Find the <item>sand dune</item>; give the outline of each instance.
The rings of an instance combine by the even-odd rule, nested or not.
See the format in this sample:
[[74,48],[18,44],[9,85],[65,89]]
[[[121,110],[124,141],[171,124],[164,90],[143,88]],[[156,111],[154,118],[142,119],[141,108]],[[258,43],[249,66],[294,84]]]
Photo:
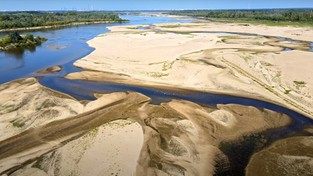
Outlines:
[[[277,102],[313,118],[313,109],[311,108],[313,100],[313,83],[311,68],[310,60],[313,56],[313,52],[309,52],[309,42],[313,37],[312,28],[280,27],[273,27],[258,25],[243,26],[239,24],[205,23],[199,23],[169,24],[158,24],[144,30],[137,30],[136,26],[120,26],[110,27],[111,32],[97,37],[87,43],[97,49],[89,55],[75,62],[74,65],[88,70],[106,72],[125,75],[133,80],[149,84],[161,84],[184,88],[233,94],[266,99]],[[105,81],[104,77],[98,76],[94,73],[95,77],[87,75],[92,73],[72,73],[66,77],[70,79],[84,79],[100,81]],[[273,37],[275,35],[303,41],[293,41]],[[230,32],[239,32],[235,34]]]
[[[128,175],[133,173],[139,176],[144,175],[213,175],[217,162],[229,165],[227,158],[218,147],[221,142],[234,141],[239,140],[243,137],[269,129],[276,128],[288,125],[291,121],[289,117],[272,111],[237,105],[219,105],[215,107],[206,107],[187,101],[175,100],[157,105],[149,104],[150,98],[138,93],[131,92],[104,94],[96,94],[97,100],[82,103],[66,95],[55,91],[46,98],[52,99],[63,96],[64,100],[70,99],[74,104],[79,104],[81,110],[75,115],[53,119],[46,123],[35,120],[38,125],[25,129],[18,134],[0,141],[0,173],[11,175],[26,175],[30,174],[45,175]],[[5,85],[1,92],[30,86],[32,91],[42,90],[51,91],[38,84],[36,80],[32,78],[12,82]],[[16,98],[14,102],[19,102],[33,92],[31,91]],[[37,104],[41,102],[41,98],[28,99],[28,104]],[[64,102],[57,101],[49,107],[51,108],[60,106]],[[17,107],[14,111],[21,111],[24,107]],[[2,116],[10,115],[10,112],[3,112]],[[15,94],[21,93],[15,90]]]

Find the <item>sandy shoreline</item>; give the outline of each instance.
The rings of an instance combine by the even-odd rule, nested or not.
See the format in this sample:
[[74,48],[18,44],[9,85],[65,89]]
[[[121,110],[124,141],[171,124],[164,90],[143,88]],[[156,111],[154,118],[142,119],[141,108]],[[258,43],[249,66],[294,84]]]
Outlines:
[[[276,102],[313,118],[313,78],[311,78],[310,63],[313,53],[308,51],[310,43],[295,41],[284,41],[271,37],[222,33],[209,33],[213,31],[225,31],[229,32],[250,33],[269,36],[275,35],[294,39],[307,41],[313,38],[313,29],[309,28],[257,26],[241,26],[240,24],[206,23],[196,22],[198,23],[168,24],[158,24],[151,27],[151,29],[138,30],[136,26],[115,26],[109,28],[111,32],[97,37],[87,42],[90,46],[96,48],[91,54],[75,62],[73,65],[89,70],[126,75],[131,79],[138,80],[147,84],[161,84],[204,91],[209,91],[241,95],[245,97],[256,97]],[[105,80],[105,77],[98,76],[94,73],[89,77],[87,73],[73,73],[65,77],[72,79],[87,79],[91,81],[98,81]],[[283,51],[285,48],[291,48],[291,51]]]
[[[232,104],[209,107],[202,106],[189,101],[175,100],[157,105],[150,104],[151,99],[141,94],[133,92],[120,92],[108,94],[96,94],[97,100],[80,102],[71,97],[52,90],[47,89],[39,84],[34,78],[14,81],[0,86],[0,95],[10,91],[16,92],[12,94],[15,98],[9,104],[3,103],[0,110],[7,110],[7,107],[17,107],[7,111],[1,111],[2,118],[1,125],[6,125],[6,129],[18,129],[19,131],[8,136],[1,136],[0,147],[0,174],[19,175],[83,175],[96,174],[105,175],[109,174],[128,175],[135,172],[137,176],[146,175],[178,175],[185,174],[196,175],[213,174],[217,160],[225,165],[230,164],[218,147],[221,142],[234,141],[239,140],[244,136],[286,126],[291,123],[291,119],[286,115],[268,110]],[[63,107],[62,113],[66,110],[76,113],[70,114],[64,114],[59,117],[49,114],[39,117],[35,114],[45,111],[45,107],[52,109]],[[31,105],[41,110],[26,114],[23,106],[28,106],[28,110]],[[22,119],[26,121],[22,124],[14,126],[14,121]],[[24,118],[13,114],[20,111],[25,112]],[[44,92],[33,98],[31,91],[37,93],[41,91]],[[44,100],[54,100],[48,103],[40,103]],[[50,121],[42,121],[42,118],[50,118]],[[23,89],[27,92],[15,91],[19,89]],[[21,100],[27,100],[21,104]],[[10,117],[10,121],[4,121]],[[58,101],[59,96],[63,99]]]
[[[33,78],[28,78],[7,83],[0,86],[1,103],[0,110],[0,115],[1,119],[0,124],[1,129],[4,133],[0,136],[0,174],[20,165],[34,160],[39,157],[46,155],[50,156],[56,149],[60,156],[65,157],[65,162],[61,161],[62,168],[51,168],[50,171],[44,170],[48,175],[63,168],[62,175],[69,175],[68,172],[75,172],[77,164],[88,166],[88,158],[85,162],[83,157],[95,157],[103,147],[108,147],[105,151],[118,150],[115,154],[120,157],[114,157],[107,161],[102,161],[110,165],[117,163],[123,164],[122,158],[131,165],[123,165],[119,169],[124,172],[135,171],[137,161],[143,141],[142,129],[138,123],[128,121],[126,117],[120,116],[121,111],[116,109],[123,108],[127,109],[130,105],[134,106],[142,99],[147,99],[143,97],[138,99],[136,94],[126,93],[100,94],[96,95],[98,100],[87,102],[80,102],[69,96],[42,86]],[[30,171],[24,167],[19,175],[27,175]],[[74,141],[67,145],[72,149],[64,149],[60,147],[70,141]],[[69,156],[82,162],[72,162],[65,156]],[[91,168],[79,167],[83,169],[79,173],[83,174]],[[110,122],[123,117],[125,121],[120,121]],[[48,162],[55,163],[53,155]],[[125,154],[130,148],[134,153]],[[107,142],[102,142],[104,137]],[[129,138],[133,140],[125,140]],[[31,165],[36,164],[31,162]],[[118,140],[124,138],[124,140]]]
[[[27,78],[0,85],[0,129],[4,132],[0,137],[0,174],[13,176],[44,175],[135,175],[139,176],[146,175],[152,176],[165,175],[214,175],[218,165],[227,171],[232,164],[228,155],[222,151],[222,144],[231,145],[235,142],[244,141],[246,136],[258,141],[252,146],[257,150],[267,143],[267,137],[254,138],[255,134],[284,128],[292,123],[292,119],[284,114],[261,108],[232,104],[218,104],[214,107],[201,105],[188,101],[175,99],[155,105],[150,103],[151,98],[137,92],[118,92],[107,94],[95,94],[96,100],[90,101],[79,101],[68,95],[44,87],[34,78]],[[69,74],[65,78],[69,79],[119,83],[171,89],[177,91],[192,90],[234,95],[259,99],[282,105],[306,115],[312,118],[313,88],[311,65],[312,52],[308,52],[308,43],[284,41],[271,37],[206,32],[221,29],[231,32],[236,32],[278,35],[299,40],[308,40],[313,37],[313,29],[309,28],[254,26],[243,26],[239,24],[203,23],[198,22],[183,24],[159,24],[139,31],[136,26],[120,26],[110,27],[111,32],[92,39],[87,43],[96,50],[73,64],[86,70]],[[296,146],[303,149],[311,139],[304,137]],[[254,175],[257,171],[253,162],[248,174]],[[312,158],[305,159],[306,165],[312,167]],[[57,71],[62,68],[51,68],[43,72]],[[257,153],[254,158],[254,162],[259,162]],[[285,47],[293,50],[284,51]],[[288,158],[295,159],[292,154]],[[260,152],[268,153],[266,149]],[[300,165],[297,169],[303,170]]]

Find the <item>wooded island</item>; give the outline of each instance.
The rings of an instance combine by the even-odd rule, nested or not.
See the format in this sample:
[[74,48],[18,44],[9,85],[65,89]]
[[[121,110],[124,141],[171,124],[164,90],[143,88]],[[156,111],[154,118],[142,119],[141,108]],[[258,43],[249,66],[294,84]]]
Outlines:
[[35,37],[31,34],[21,35],[17,32],[13,32],[9,34],[0,39],[0,50],[9,50],[22,47],[33,47],[39,45],[47,40],[48,39],[38,36]]

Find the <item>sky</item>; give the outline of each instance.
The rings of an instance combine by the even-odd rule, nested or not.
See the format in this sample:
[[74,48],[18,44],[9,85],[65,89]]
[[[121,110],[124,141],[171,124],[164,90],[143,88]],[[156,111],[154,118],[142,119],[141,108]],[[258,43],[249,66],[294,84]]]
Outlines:
[[190,9],[248,9],[271,8],[313,8],[313,0],[0,0],[0,11],[28,10],[170,10],[177,9],[175,10]]

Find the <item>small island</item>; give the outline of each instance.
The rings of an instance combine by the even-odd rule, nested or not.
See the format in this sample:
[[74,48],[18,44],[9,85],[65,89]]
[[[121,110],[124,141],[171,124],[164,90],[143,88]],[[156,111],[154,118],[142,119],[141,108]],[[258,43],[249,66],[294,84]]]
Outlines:
[[0,50],[5,51],[17,48],[25,48],[37,46],[41,44],[46,41],[47,41],[47,39],[39,36],[34,37],[32,34],[21,35],[17,32],[13,32],[9,34],[0,39]]

